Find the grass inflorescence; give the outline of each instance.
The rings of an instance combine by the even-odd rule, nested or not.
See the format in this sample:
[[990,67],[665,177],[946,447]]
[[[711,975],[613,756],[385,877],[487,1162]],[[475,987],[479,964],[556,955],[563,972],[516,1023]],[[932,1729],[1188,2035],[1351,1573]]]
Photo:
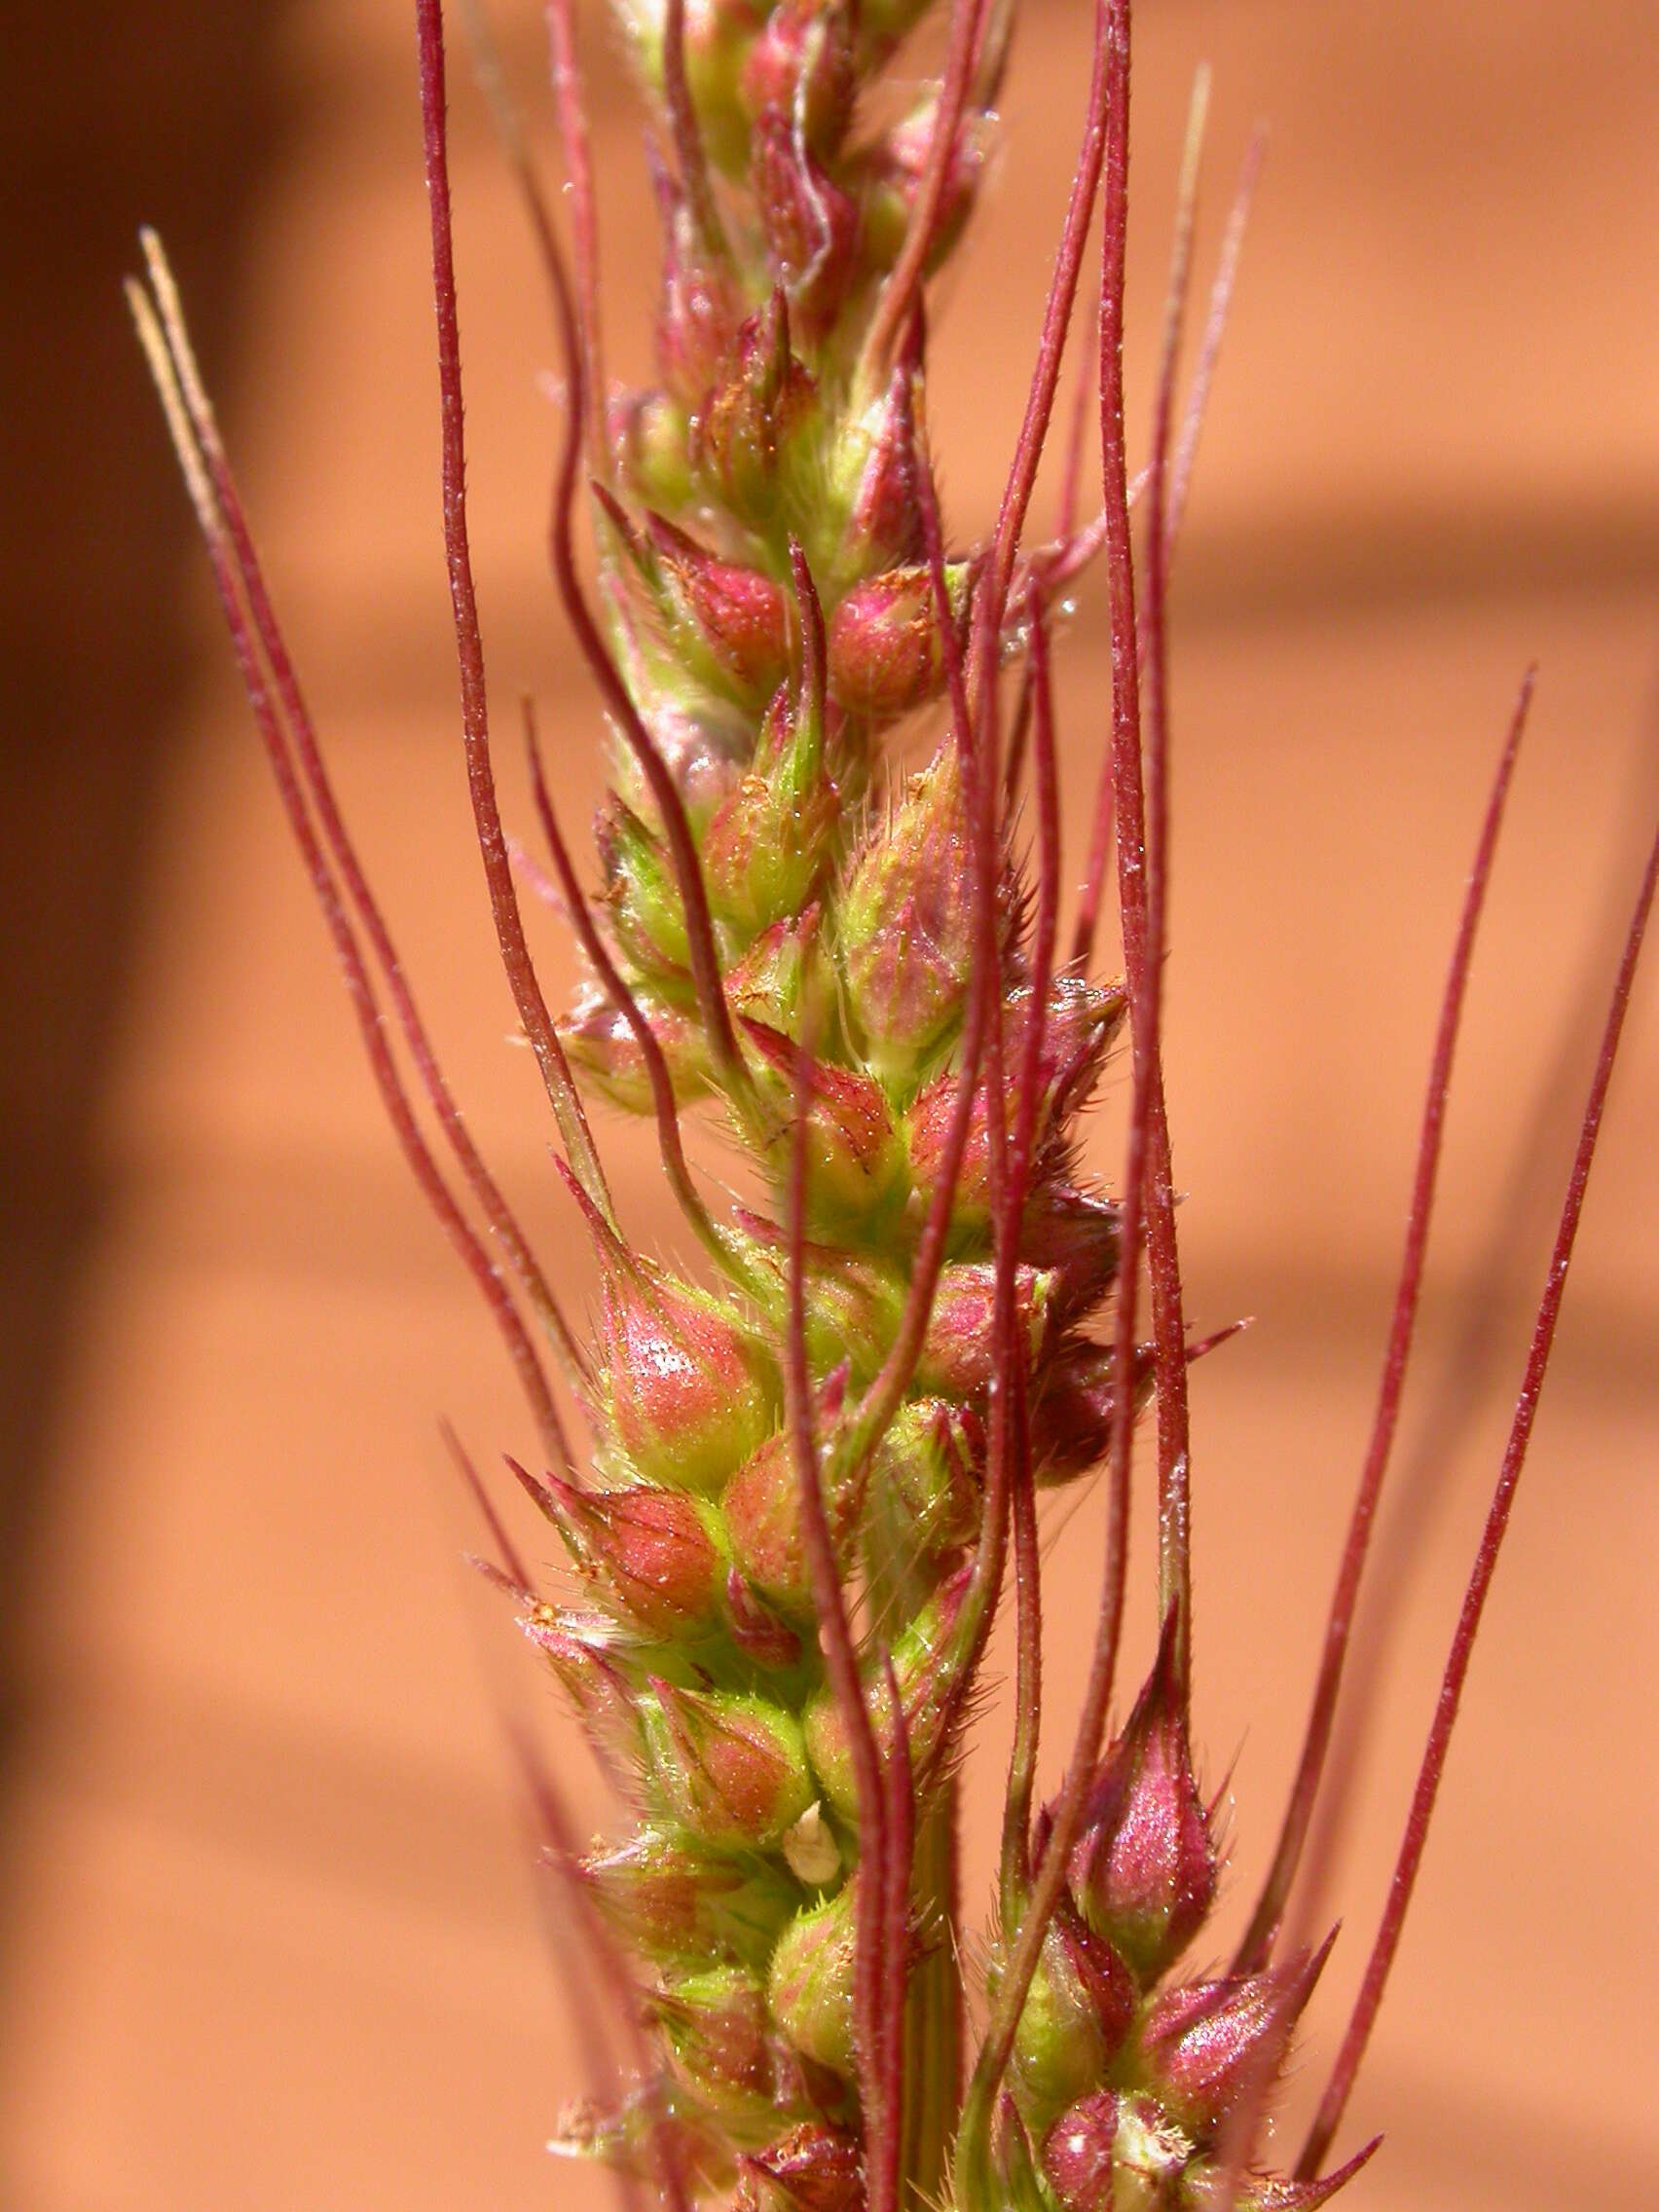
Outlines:
[[[1006,491],[984,543],[951,544],[929,442],[927,286],[957,246],[983,184],[1015,9],[988,0],[615,0],[649,110],[663,258],[648,388],[605,385],[595,196],[571,0],[547,5],[570,249],[486,44],[482,68],[548,276],[564,349],[566,436],[549,532],[553,575],[614,741],[592,898],[555,812],[529,706],[521,718],[541,841],[591,982],[562,1014],[541,993],[496,791],[494,722],[470,557],[442,7],[416,0],[440,382],[443,516],[459,662],[465,775],[503,967],[560,1134],[560,1173],[601,1270],[596,1325],[577,1330],[464,1128],[337,804],[158,243],[132,298],[282,803],[335,942],[378,1085],[422,1188],[489,1304],[535,1419],[543,1464],[508,1463],[569,1558],[564,1587],[538,1589],[457,1439],[503,1586],[616,1788],[615,1832],[585,1848],[550,1778],[525,1753],[551,1865],[627,2078],[569,2110],[554,2147],[611,2165],[626,2199],[754,2212],[1132,2212],[1143,2205],[1288,2212],[1327,2201],[1376,2148],[1327,2170],[1414,1885],[1467,1663],[1523,1463],[1655,875],[1650,861],[1619,977],[1513,1429],[1361,1995],[1293,2176],[1260,2171],[1263,2116],[1330,1945],[1286,1949],[1283,1936],[1319,1794],[1354,1611],[1406,1380],[1465,978],[1532,684],[1524,685],[1485,817],[1441,1012],[1393,1327],[1295,1783],[1266,1884],[1225,1972],[1183,1968],[1212,1918],[1222,1855],[1192,1751],[1191,1458],[1185,1318],[1161,1028],[1170,850],[1167,604],[1172,561],[1256,166],[1250,148],[1185,407],[1177,399],[1206,86],[1195,94],[1147,462],[1131,484],[1122,387],[1131,40],[1128,0],[1097,0],[1083,135]],[[1108,1540],[1083,1703],[1056,1797],[1037,1803],[1043,1641],[1039,1496],[1105,1469]],[[1065,957],[1051,638],[1063,594],[1088,562],[1103,566],[1114,682],[1090,842]],[[1012,1580],[1017,1706],[995,1896],[985,1911],[958,1895],[958,1788],[987,1636]],[[1070,433],[1059,537],[1032,547],[1026,523],[1097,220],[1099,507],[1080,524],[1086,416]],[[594,1098],[649,1117],[701,1265],[680,1273],[630,1246],[588,1116]],[[1154,1411],[1158,1645],[1115,1736],[1136,1425]],[[1125,1155],[1110,1188],[1083,1171],[1077,1124],[1115,1051],[1130,1074]],[[685,1144],[692,1117],[745,1156],[762,1201],[731,1203]],[[897,100],[888,64],[928,14],[947,14],[940,78]],[[1094,937],[1114,870],[1124,974],[1098,973]],[[930,714],[939,734],[913,773],[891,766],[894,732]],[[962,1968],[985,1920],[996,1930],[973,1990]],[[584,518],[598,556],[591,597],[576,553]]]

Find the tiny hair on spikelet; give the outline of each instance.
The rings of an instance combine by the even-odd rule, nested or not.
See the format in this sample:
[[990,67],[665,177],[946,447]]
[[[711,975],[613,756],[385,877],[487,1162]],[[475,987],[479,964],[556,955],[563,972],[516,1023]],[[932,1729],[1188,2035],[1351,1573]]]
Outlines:
[[[1403,1403],[1469,969],[1534,683],[1527,674],[1493,781],[1444,990],[1386,1356],[1295,1777],[1269,1870],[1231,1960],[1213,1960],[1226,1785],[1205,1800],[1194,1743],[1189,1368],[1242,1328],[1188,1326],[1161,1045],[1171,846],[1168,615],[1171,571],[1264,145],[1246,149],[1184,404],[1178,397],[1210,80],[1192,92],[1146,464],[1131,482],[1123,392],[1131,7],[1094,0],[1083,129],[1019,429],[990,535],[952,543],[928,433],[929,287],[952,259],[986,185],[1014,0],[612,0],[645,107],[662,260],[646,386],[605,383],[595,180],[572,0],[545,8],[564,194],[549,199],[476,0],[463,6],[480,76],[548,280],[562,350],[564,427],[548,542],[555,585],[611,735],[591,893],[555,810],[531,700],[519,707],[539,847],[506,831],[471,556],[441,1],[414,0],[438,343],[442,508],[469,800],[503,973],[558,1134],[557,1180],[599,1269],[595,1311],[570,1320],[451,1094],[333,790],[157,239],[129,293],[286,821],[329,932],[379,1092],[421,1190],[485,1301],[533,1419],[539,1459],[503,1461],[559,1542],[544,1589],[458,1435],[444,1439],[486,1532],[478,1564],[571,1707],[614,1795],[611,1832],[578,1837],[558,1780],[516,1720],[506,1726],[593,2069],[550,2148],[609,2169],[624,2206],[735,2212],[1308,2211],[1345,2189],[1378,2146],[1329,2163],[1402,1934],[1481,1617],[1525,1460],[1659,866],[1655,844],[1627,938],[1513,1424],[1361,1992],[1293,2171],[1265,2172],[1266,2118],[1336,1932],[1305,1940],[1297,1916],[1367,1554]],[[1103,1477],[1107,1543],[1082,1703],[1056,1793],[1039,1801],[1046,1498]],[[1051,655],[1080,572],[1102,569],[1113,683],[1084,852],[1063,853]],[[977,1912],[956,1876],[963,1768],[980,1754],[988,1639],[1013,1567],[1014,1716],[995,1894]],[[589,1115],[596,1100],[654,1122],[663,1177],[698,1248],[694,1272],[628,1242]],[[1157,1641],[1139,1683],[1120,1688],[1136,1434],[1148,1415],[1156,1478]],[[563,1015],[543,996],[520,908],[521,884],[564,917],[589,977]],[[1127,1095],[1124,1159],[1109,1185],[1085,1170],[1081,1126],[1110,1069]],[[1057,407],[1068,423],[1055,535],[1028,547],[1029,509]],[[943,39],[939,78],[904,93],[892,68],[930,15]],[[1114,878],[1124,972],[1098,973],[1094,945]],[[1058,397],[1069,332],[1093,322],[1072,400]],[[1093,224],[1100,226],[1098,304],[1077,315]],[[1098,401],[1099,510],[1082,509]]]

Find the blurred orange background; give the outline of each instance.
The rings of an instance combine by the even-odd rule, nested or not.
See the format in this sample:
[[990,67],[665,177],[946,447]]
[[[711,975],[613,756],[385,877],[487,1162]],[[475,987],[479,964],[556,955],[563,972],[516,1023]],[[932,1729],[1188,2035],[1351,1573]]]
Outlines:
[[[138,220],[167,234],[349,810],[470,1122],[578,1306],[592,1282],[546,1159],[550,1128],[494,956],[462,789],[436,494],[435,387],[409,10],[399,0],[164,1],[134,16],[82,3],[41,41],[10,132],[6,236],[26,264],[4,341],[18,442],[4,756],[8,935],[0,2195],[20,2212],[203,2211],[601,2200],[540,2148],[579,2077],[582,2030],[550,1978],[538,1897],[497,1711],[517,1700],[542,1728],[588,1822],[604,1818],[545,1684],[457,1556],[470,1537],[435,1434],[446,1412],[484,1460],[529,1435],[483,1312],[418,1205],[357,1057],[356,1041],[218,637],[203,569],[121,315]],[[1132,423],[1144,425],[1175,167],[1192,69],[1215,65],[1200,259],[1206,280],[1250,127],[1272,131],[1177,582],[1170,1075],[1189,1292],[1196,1323],[1257,1326],[1195,1377],[1198,1730],[1214,1782],[1231,1773],[1235,1920],[1272,1846],[1350,1488],[1370,1419],[1429,1042],[1478,818],[1521,668],[1542,663],[1536,711],[1474,977],[1426,1311],[1349,1711],[1368,1723],[1323,1903],[1346,1931],[1309,2023],[1286,2143],[1333,2049],[1375,1924],[1447,1640],[1495,1468],[1604,997],[1659,794],[1659,27],[1650,0],[1149,0],[1139,13],[1130,291]],[[1387,2009],[1344,2139],[1390,2141],[1348,2201],[1373,2212],[1634,2212],[1659,2201],[1659,994],[1638,993],[1544,1410]],[[557,755],[566,819],[584,819],[601,788],[600,725],[542,573],[542,499],[558,422],[536,384],[552,343],[531,249],[458,54],[454,133],[474,533],[493,680],[501,703],[533,686]],[[933,415],[959,537],[994,511],[1083,115],[1088,11],[1029,5],[1007,92],[1001,174],[939,308]],[[653,254],[639,116],[596,7],[587,8],[612,367],[643,368]],[[1052,1503],[1048,1775],[1070,1732],[1101,1544],[1095,1492]],[[1084,592],[1064,663],[1066,826],[1075,866],[1108,696],[1098,585]],[[968,1899],[986,1895],[1007,1714],[991,1714],[971,1784]],[[642,1241],[674,1242],[642,1133],[607,1123],[624,1210]],[[539,11],[496,7],[515,80],[538,96]],[[1143,1545],[1124,1680],[1145,1665],[1150,1571]],[[1110,1172],[1124,1086],[1108,1085],[1091,1158]],[[574,964],[556,927],[537,941],[558,1005]],[[514,748],[503,746],[508,811],[525,820]]]

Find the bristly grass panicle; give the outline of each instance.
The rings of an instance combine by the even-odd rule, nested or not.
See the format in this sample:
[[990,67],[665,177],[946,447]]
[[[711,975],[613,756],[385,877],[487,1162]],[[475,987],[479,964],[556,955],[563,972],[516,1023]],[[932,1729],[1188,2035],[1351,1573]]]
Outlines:
[[[471,565],[441,0],[415,0],[438,340],[443,520],[458,649],[464,770],[505,977],[547,1089],[570,1203],[599,1256],[599,1312],[579,1334],[464,1129],[334,796],[158,242],[146,234],[149,285],[129,288],[281,801],[344,969],[375,1078],[421,1187],[487,1300],[535,1420],[544,1465],[508,1463],[568,1556],[563,1587],[536,1589],[458,1439],[449,1440],[496,1548],[485,1564],[615,1784],[615,1832],[584,1850],[550,1776],[515,1737],[560,1898],[592,1972],[576,1992],[627,2070],[565,2116],[553,2148],[610,2166],[625,2202],[753,2212],[1297,2211],[1334,2196],[1376,2147],[1326,2169],[1401,1933],[1473,1643],[1526,1452],[1659,860],[1649,862],[1619,977],[1516,1418],[1361,1996],[1293,2177],[1261,2172],[1263,2118],[1329,1948],[1283,1948],[1406,1379],[1464,985],[1532,684],[1527,680],[1493,788],[1445,992],[1392,1331],[1299,1768],[1269,1877],[1229,1970],[1192,1971],[1217,1897],[1222,1850],[1193,1753],[1190,1361],[1184,1308],[1161,1037],[1169,867],[1169,574],[1261,147],[1250,147],[1182,420],[1177,399],[1207,82],[1194,95],[1146,467],[1131,485],[1122,386],[1131,41],[1129,0],[1096,0],[1082,141],[1005,496],[984,544],[951,544],[929,449],[927,287],[962,238],[984,180],[1015,11],[1011,0],[613,0],[648,109],[662,258],[647,387],[605,383],[596,196],[571,0],[545,7],[571,261],[476,13],[480,68],[545,267],[564,350],[566,426],[548,545],[558,596],[593,675],[614,743],[591,897],[553,810],[529,703],[522,710],[538,827],[591,982],[558,1016],[535,977],[494,776],[491,703]],[[1106,1468],[1107,1548],[1084,1707],[1054,1800],[1037,1802],[1043,1648],[1039,1494]],[[1062,592],[1090,559],[1104,564],[1113,678],[1100,781],[1065,960],[1051,647]],[[958,1894],[957,1791],[983,1654],[1013,1558],[1017,1708],[996,1894],[983,1910]],[[1097,214],[1100,511],[1080,527],[1084,385],[1055,541],[1028,547],[1025,525]],[[665,1175],[704,1256],[694,1280],[629,1247],[588,1116],[591,1099],[655,1119]],[[1107,1741],[1126,1587],[1134,1433],[1156,1407],[1158,1644],[1122,1728]],[[1082,1171],[1079,1118],[1125,1043],[1131,1082],[1124,1158],[1111,1189]],[[727,1203],[685,1144],[692,1114],[747,1159],[760,1204]],[[903,104],[888,68],[924,15],[944,17],[942,74]],[[1093,972],[1097,916],[1115,865],[1124,976]],[[906,776],[890,764],[894,730],[926,710],[940,725],[931,756]],[[584,511],[598,558],[591,600],[574,550]],[[982,1922],[994,1927],[980,1989],[963,1973]]]

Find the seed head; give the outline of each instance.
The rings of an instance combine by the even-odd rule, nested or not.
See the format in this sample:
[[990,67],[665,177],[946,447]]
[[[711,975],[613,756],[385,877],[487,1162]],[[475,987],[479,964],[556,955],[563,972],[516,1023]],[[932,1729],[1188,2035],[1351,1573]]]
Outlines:
[[[778,1081],[774,1090],[780,1114],[793,1116],[796,1096],[806,1092],[808,1223],[816,1234],[857,1229],[873,1235],[900,1197],[903,1161],[895,1122],[881,1087],[868,1076],[812,1057],[789,1039],[761,1022],[745,1020],[744,1037]],[[786,1168],[791,1138],[787,1122],[771,1151],[780,1173]]]
[[726,1569],[723,1528],[716,1509],[686,1494],[642,1485],[603,1492],[581,1491],[551,1472],[544,1477],[578,1561],[593,1575],[605,1602],[618,1607],[626,1620],[647,1638],[667,1641],[706,1634],[719,1621]]
[[[925,1782],[940,1751],[968,1659],[963,1607],[973,1568],[966,1565],[950,1574],[902,1633],[892,1652],[893,1673],[898,1683],[910,1756],[917,1775]],[[856,1822],[859,1810],[858,1788],[845,1714],[828,1687],[813,1698],[805,1710],[804,1736],[811,1762],[830,1805],[847,1821]],[[866,1690],[878,1745],[889,1755],[894,1748],[893,1720],[884,1669],[871,1665]]]
[[[800,1522],[799,1482],[791,1436],[781,1431],[763,1442],[726,1485],[721,1496],[721,1515],[734,1563],[757,1591],[795,1619],[810,1618],[816,1605]],[[843,1482],[826,1492],[832,1539],[839,1546],[849,1545],[857,1527],[859,1499],[851,1485]],[[847,1375],[844,1366],[820,1396],[820,1434],[840,1405]],[[824,1454],[821,1460],[827,1478],[834,1467],[833,1454]]]
[[[931,577],[925,565],[888,570],[852,588],[841,600],[829,625],[829,686],[833,701],[874,725],[885,724],[923,706],[942,692],[945,679],[944,644]],[[965,622],[975,571],[971,562],[953,562],[946,569],[947,598],[959,639]]]
[[984,1445],[983,1423],[972,1409],[940,1397],[913,1400],[900,1409],[875,1454],[871,1465],[874,1510],[902,1559],[918,1562],[942,1560],[974,1537],[979,1525]]
[[704,872],[715,911],[749,936],[790,922],[801,915],[830,865],[841,817],[840,793],[824,767],[823,702],[795,701],[782,688],[774,696],[760,733],[754,764],[711,821],[703,844]]
[[795,1900],[793,1886],[762,1858],[735,1860],[696,1849],[673,1832],[645,1825],[614,1849],[590,1856],[579,1863],[583,1884],[619,1934],[651,1961],[688,1971],[724,1958],[755,1967],[763,1966]]
[[954,743],[946,743],[924,773],[912,780],[890,822],[871,830],[850,872],[841,903],[839,939],[849,1013],[856,1024],[866,1064],[892,1088],[908,1088],[923,1064],[937,1051],[960,1015],[973,964],[972,866],[959,755]]
[[[563,1534],[594,1610],[553,1610],[459,1449],[501,1568],[615,1787],[633,1833],[574,1862],[555,1784],[521,1739],[548,1857],[590,1909],[579,1915],[641,2079],[620,2101],[574,2111],[553,2148],[605,2157],[678,2212],[1303,2212],[1326,2202],[1363,2163],[1296,2183],[1222,2169],[1246,2161],[1291,2033],[1330,1948],[1270,1964],[1301,1858],[1415,1312],[1452,1041],[1520,719],[1489,812],[1437,1047],[1393,1346],[1291,1812],[1235,1976],[1167,1984],[1209,1919],[1217,1848],[1193,1773],[1185,1636],[1189,1618],[1187,1341],[1156,984],[1164,951],[1164,626],[1170,546],[1219,315],[1170,467],[1181,284],[1173,285],[1148,476],[1147,560],[1132,550],[1124,481],[1122,337],[1129,5],[1101,0],[1087,124],[965,702],[956,667],[992,555],[944,553],[926,436],[927,310],[920,278],[949,252],[985,175],[1012,8],[939,5],[949,18],[941,77],[904,108],[869,83],[931,0],[614,0],[654,107],[654,185],[664,242],[650,387],[605,396],[598,270],[569,6],[549,6],[575,276],[522,160],[568,353],[566,441],[550,547],[565,610],[621,728],[599,829],[603,919],[615,963],[574,908],[598,981],[562,1026],[569,1056],[592,1088],[656,1119],[672,1190],[725,1287],[707,1291],[622,1244],[604,1164],[533,972],[498,811],[468,531],[441,0],[417,0],[438,330],[445,541],[458,645],[468,784],[493,920],[600,1259],[599,1324],[583,1348],[502,1194],[474,1151],[337,812],[179,315],[176,289],[152,238],[149,291],[131,295],[290,825],[312,870],[386,1103],[436,1215],[483,1291],[558,1473],[509,1465]],[[1052,977],[1061,853],[1045,611],[1100,539],[1094,528],[1030,543],[1028,503],[1043,454],[1089,225],[1100,201],[1102,516],[1115,673],[1096,846],[1070,967]],[[1509,1453],[1455,1645],[1382,1932],[1303,2157],[1315,2173],[1345,2109],[1415,1878],[1445,1744],[1531,1420],[1659,855],[1628,941]],[[989,2031],[963,2100],[954,1803],[949,1781],[1012,1551],[1021,1710],[1008,1786]],[[1042,1551],[1019,1447],[1043,1481],[1096,1464],[1114,1435],[1112,1542],[1061,1808],[1028,1834],[1043,1657]],[[1123,940],[1136,981],[1132,1121],[1140,1243],[1121,1255],[1118,1209],[1076,1185],[1074,1130],[1128,1001],[1086,980],[1106,826],[1115,801]],[[1145,1260],[1158,1364],[1158,1582],[1167,1612],[1157,1660],[1103,1761],[1094,1763],[1116,1677],[1127,1555],[1131,1421],[1153,1387],[1153,1347],[1136,1347],[1131,1296]],[[786,1221],[725,1207],[717,1221],[691,1173],[673,1105],[718,1088],[743,1167]],[[890,724],[939,700],[950,676],[952,726],[892,806],[870,796]],[[591,608],[571,498],[598,407],[610,453],[590,451],[598,595]],[[999,732],[1000,678],[1023,658],[1029,761]],[[580,1476],[535,1318],[594,1436]],[[1014,1446],[986,1482],[985,1409],[1014,1407]],[[1037,822],[1034,897],[1014,851],[1023,776]],[[1009,1204],[992,1236],[994,1171],[1012,1130]],[[1177,273],[1185,278],[1196,158],[1185,166]],[[1106,1349],[1100,1312],[1116,1290],[1124,1358]],[[573,874],[538,781],[564,895]]]
[[1125,2041],[1135,2011],[1135,1990],[1132,1975],[1108,1943],[1088,1929],[1075,1910],[1063,1901],[1046,1936],[1042,1957],[1019,2021],[1012,2063],[1014,2088],[1027,2115],[1044,2121],[1099,2083]]
[[849,2079],[856,2071],[855,2004],[858,1882],[856,1874],[835,1897],[797,1915],[780,1940],[771,1967],[768,1989],[773,2015],[795,2047],[817,2064]]
[[1185,1704],[1176,1671],[1176,1620],[1172,1609],[1163,1629],[1156,1663],[1124,1728],[1111,1748],[1090,1791],[1083,1826],[1068,1868],[1070,1885],[1086,1920],[1109,1939],[1148,1984],[1167,1971],[1206,1919],[1216,1892],[1219,1864],[1193,1769]]
[[[995,1268],[987,1262],[966,1262],[949,1265],[941,1272],[917,1370],[918,1386],[939,1395],[972,1400],[984,1395],[996,1374],[995,1315]],[[1045,1338],[1051,1295],[1051,1278],[1021,1263],[1014,1271],[1015,1323],[1025,1337],[1031,1358],[1036,1359]]]
[[860,210],[858,203],[835,183],[807,145],[798,140],[788,111],[767,105],[756,119],[753,155],[759,208],[771,274],[790,298],[794,325],[809,346],[826,334],[835,321],[857,274]]
[[693,453],[707,489],[740,523],[763,532],[776,520],[791,470],[807,464],[807,450],[819,411],[815,382],[792,350],[788,296],[778,287],[765,307],[743,321],[724,355],[699,414],[693,418]]
[[1278,2071],[1290,2032],[1311,1994],[1334,1940],[1334,1934],[1317,1952],[1306,1951],[1256,1975],[1178,1986],[1160,1992],[1152,2001],[1140,2033],[1141,2059],[1165,2107],[1197,2137],[1208,2138],[1243,2095],[1262,2094]]
[[566,1179],[587,1221],[602,1262],[600,1380],[605,1409],[615,1444],[634,1471],[652,1484],[703,1493],[715,1491],[772,1429],[776,1398],[775,1376],[752,1334],[717,1297],[678,1281],[651,1264],[627,1254],[568,1172]]
[[820,162],[834,154],[851,119],[857,84],[852,27],[854,10],[836,0],[786,0],[772,11],[750,48],[742,68],[741,96],[749,118],[757,125],[770,111],[799,129],[808,151]]
[[664,2029],[678,2073],[711,2110],[740,2113],[771,2098],[774,2083],[772,2027],[763,1984],[744,1967],[721,1967],[676,1979],[649,2001],[649,2009]]
[[654,1775],[675,1817],[701,1843],[733,1851],[773,1845],[807,1809],[816,1794],[806,1764],[799,1724],[784,1708],[759,1697],[689,1690],[654,1677],[640,1709]]

